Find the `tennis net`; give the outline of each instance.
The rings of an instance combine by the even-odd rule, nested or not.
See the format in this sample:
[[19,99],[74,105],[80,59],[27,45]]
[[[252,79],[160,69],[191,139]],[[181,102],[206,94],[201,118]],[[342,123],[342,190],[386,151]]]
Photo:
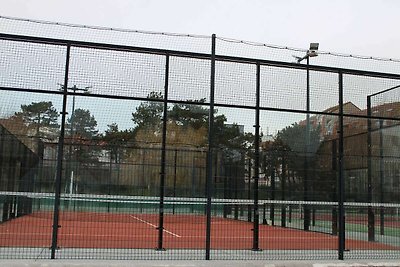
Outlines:
[[[63,220],[92,221],[113,221],[124,220],[122,215],[143,214],[151,214],[156,215],[162,213],[166,215],[180,215],[175,216],[179,222],[194,223],[206,214],[207,198],[165,197],[161,206],[160,198],[156,196],[136,196],[81,194],[60,194],[60,211],[64,214]],[[338,202],[314,201],[258,200],[259,223],[301,229],[304,225],[305,209],[311,210],[311,230],[335,234],[337,230],[338,216]],[[54,210],[54,193],[13,192],[3,191],[0,195],[0,204],[3,209],[3,214],[8,213],[10,217],[18,217],[26,215],[51,218]],[[377,220],[381,212],[385,216],[384,221],[388,226],[400,222],[400,204],[394,203],[381,203],[348,202],[344,203],[346,213],[346,223],[354,223],[360,225],[367,225],[366,215],[371,210],[376,214]],[[254,222],[254,199],[236,199],[212,198],[211,213],[213,219],[221,218],[241,221]],[[65,216],[68,212],[69,216]]]

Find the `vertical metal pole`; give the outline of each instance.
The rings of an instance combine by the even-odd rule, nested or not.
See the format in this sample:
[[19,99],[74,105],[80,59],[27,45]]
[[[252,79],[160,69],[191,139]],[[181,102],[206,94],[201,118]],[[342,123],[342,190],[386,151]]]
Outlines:
[[[143,148],[141,149],[142,153],[142,173],[141,182],[142,190],[141,194],[144,195],[145,195],[145,189],[149,187],[147,185],[148,181],[145,182],[145,164],[146,148]],[[146,192],[148,194],[151,192]]]
[[[282,179],[281,184],[282,196],[282,200],[284,201],[286,197],[285,195],[286,185],[286,167],[285,152],[283,152],[282,159]],[[286,227],[286,206],[284,203],[281,208],[282,209],[281,216],[281,225],[282,227]]]
[[339,260],[344,260],[345,240],[345,217],[344,202],[345,198],[344,167],[344,162],[343,158],[344,154],[344,143],[343,120],[343,76],[342,72],[339,72],[339,156],[339,180],[338,184],[339,192],[338,202],[339,218],[339,236],[338,240],[339,244],[338,251],[338,256]]
[[[223,175],[223,198],[225,199],[229,198],[228,191],[228,175],[231,175],[232,171],[232,160],[229,160],[228,166],[225,166],[226,170],[225,171]],[[223,208],[223,218],[227,218],[228,213],[229,205],[224,205]],[[224,164],[225,165],[225,161]]]
[[[308,168],[309,168],[308,164],[310,136],[310,117],[309,113],[310,109],[310,89],[309,60],[309,56],[307,55],[306,61],[307,59],[306,78],[306,112],[307,110],[306,119],[306,133],[305,140],[306,138],[305,151],[304,174],[304,179],[303,184],[304,188],[303,197],[304,201],[308,201],[308,181],[309,177],[308,172],[309,174]],[[304,230],[308,231],[310,226],[310,210],[305,203],[304,208]]]
[[[311,190],[311,200],[316,200],[316,196],[315,192],[316,190],[315,186],[316,168],[314,165],[311,177],[312,181]],[[315,226],[316,224],[316,206],[312,205],[311,207],[312,219],[312,226]]]
[[[176,191],[177,175],[177,149],[175,149],[174,156],[174,172],[173,189],[173,196],[175,199],[176,195]],[[175,204],[173,204],[173,214],[175,214]]]
[[159,212],[159,216],[158,237],[158,241],[157,250],[165,250],[163,249],[164,217],[164,202],[165,184],[165,180],[166,172],[165,174],[166,156],[166,146],[167,124],[168,98],[169,71],[169,55],[166,55],[165,76],[164,98],[163,105],[163,119],[162,138],[161,159],[160,182],[159,195],[160,193]]
[[[108,184],[107,191],[108,195],[111,195],[111,191],[112,175],[112,148],[110,149],[109,166],[109,173]],[[111,203],[109,200],[107,203],[107,212],[110,212],[110,207]],[[75,207],[75,200],[74,202],[74,209]],[[75,192],[77,193],[76,190]]]
[[[367,202],[370,203],[372,202],[372,123],[371,118],[372,114],[371,107],[371,97],[367,95],[367,113],[368,119],[367,124],[367,147],[368,149],[367,154],[368,152],[367,167],[368,174],[367,181]],[[371,206],[368,206],[368,241],[374,241],[375,239],[375,223],[374,214],[373,210]]]
[[[213,157],[214,163],[214,169],[213,167],[214,174],[211,176],[214,178],[213,181],[214,187],[217,183],[218,169],[218,159],[219,155],[218,150],[215,150]],[[214,190],[213,194],[219,196],[219,188],[214,188]]]
[[[71,173],[73,168],[72,165],[72,153],[73,137],[73,130],[74,116],[75,96],[74,94],[72,97],[73,98],[72,103],[72,109],[70,119],[70,128],[69,137],[68,156],[68,160],[66,163],[66,172],[65,170],[66,182],[71,179]],[[67,189],[65,189],[65,192],[67,192]],[[66,88],[65,85],[64,88]]]
[[[248,194],[247,196],[250,201],[251,198],[251,189],[252,171],[252,167],[251,158],[249,155],[248,162]],[[250,203],[248,206],[248,222],[251,222],[252,216],[252,209]]]
[[253,246],[252,251],[259,251],[259,205],[258,200],[259,202],[258,189],[259,191],[258,185],[259,179],[260,157],[260,147],[259,143],[260,137],[259,128],[260,130],[260,65],[261,64],[257,63],[256,70],[256,102],[255,125],[255,137],[254,144],[255,148],[254,171],[254,219],[253,226],[254,224],[253,235]]
[[[271,162],[271,176],[270,174],[271,180],[271,198],[272,200],[276,200],[276,174],[275,163],[273,159]],[[275,203],[271,203],[270,210],[270,215],[271,225],[275,226],[275,219],[274,221],[275,215]],[[274,154],[274,152],[271,152],[271,154]]]
[[54,210],[53,217],[52,234],[51,255],[51,259],[55,259],[55,254],[57,247],[58,230],[60,226],[59,223],[59,210],[60,206],[61,184],[62,175],[63,153],[64,147],[65,127],[66,117],[67,111],[66,113],[67,97],[67,91],[69,71],[70,55],[70,50],[71,46],[69,44],[67,45],[66,58],[65,73],[64,80],[63,101],[63,105],[61,115],[62,115],[61,122],[61,126],[59,140],[58,144],[57,163],[56,175],[55,188],[55,193]]
[[[380,119],[379,122],[380,129],[379,130],[379,134],[380,154],[380,203],[383,203],[384,201],[384,155],[383,150],[384,152],[383,143],[383,119]],[[382,205],[380,208],[380,235],[384,235],[384,228],[385,230],[384,223],[384,208]]]
[[[332,201],[338,201],[338,177],[337,172],[338,162],[337,149],[337,139],[333,139],[331,144],[332,144],[331,148],[332,158],[332,173],[333,173],[332,177],[335,181],[334,185],[332,189],[333,194],[332,195]],[[332,210],[332,235],[337,235],[338,233],[338,207],[333,205]]]
[[[73,165],[75,165],[75,170],[76,168],[77,163],[77,159],[76,155],[74,159],[75,164],[72,164],[73,157],[72,156],[73,147],[75,138],[74,137],[74,123],[75,117],[74,119],[75,103],[75,94],[77,89],[78,89],[76,85],[72,86],[74,87],[68,88],[65,84],[64,87],[67,91],[71,88],[73,92],[72,101],[72,107],[70,119],[70,127],[69,140],[70,144],[68,148],[69,149],[68,154],[68,160],[65,173],[66,178],[66,182],[68,182],[68,179],[72,184],[73,182],[72,178],[74,167]],[[67,208],[69,208],[70,202],[69,200],[67,203]],[[72,194],[73,190],[70,190],[69,194]],[[65,190],[66,194],[67,192],[67,187]],[[69,183],[66,183],[66,187],[67,185]]]
[[209,147],[208,145],[207,166],[206,189],[207,200],[206,209],[206,260],[210,260],[211,238],[211,218],[212,190],[213,182],[212,178],[213,174],[212,166],[213,162],[213,154],[214,124],[214,105],[215,83],[215,55],[216,39],[216,35],[214,34],[212,35],[211,58],[210,95],[209,121],[208,138]]

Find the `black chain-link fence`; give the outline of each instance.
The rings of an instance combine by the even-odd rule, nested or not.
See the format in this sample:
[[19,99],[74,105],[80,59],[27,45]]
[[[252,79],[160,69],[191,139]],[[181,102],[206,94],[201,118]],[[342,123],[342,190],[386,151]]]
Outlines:
[[[194,37],[209,45],[208,52],[193,46],[188,49],[177,50],[141,45],[144,39],[132,44],[80,39],[25,35],[0,32],[0,129],[1,189],[0,258],[51,258],[142,259],[309,259],[398,258],[400,249],[400,129],[399,74],[316,65],[297,63],[231,55],[239,46],[250,45],[217,38]],[[318,58],[320,63],[327,57],[339,55],[321,53]],[[190,37],[168,35],[167,40],[176,40]],[[226,48],[228,42],[232,42],[233,50]],[[302,50],[284,50],[298,53]]]

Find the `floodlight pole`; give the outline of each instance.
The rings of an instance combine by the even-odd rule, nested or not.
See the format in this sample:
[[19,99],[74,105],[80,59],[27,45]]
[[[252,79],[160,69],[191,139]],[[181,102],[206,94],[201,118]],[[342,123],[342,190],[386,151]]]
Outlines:
[[[310,83],[309,62],[309,56],[307,53],[306,64],[307,62],[307,67],[306,71],[307,75],[306,86],[307,86],[306,101],[306,138],[305,136],[306,142],[306,149],[305,166],[304,187],[304,201],[308,201],[308,180],[309,178],[308,163],[310,140],[310,114],[309,116],[310,108]],[[307,206],[307,203],[304,207],[304,230],[308,231],[310,227],[310,210]]]
[[[319,44],[317,43],[311,43],[310,48],[307,52],[305,56],[301,58],[298,58],[297,62],[299,63],[305,59],[306,59],[306,120],[305,153],[304,166],[303,197],[303,201],[308,201],[309,197],[308,196],[308,181],[309,177],[308,172],[308,159],[310,151],[310,113],[309,115],[310,109],[310,77],[309,58],[317,56],[317,52]],[[308,231],[310,227],[310,221],[311,217],[310,210],[305,203],[304,208],[304,230]]]
[[343,74],[340,70],[339,75],[339,143],[338,154],[339,164],[338,191],[338,222],[339,226],[338,245],[338,256],[339,260],[344,260],[344,254],[346,242],[345,235],[345,210],[344,206],[345,196],[344,170],[344,140],[343,119],[344,115],[343,104]]

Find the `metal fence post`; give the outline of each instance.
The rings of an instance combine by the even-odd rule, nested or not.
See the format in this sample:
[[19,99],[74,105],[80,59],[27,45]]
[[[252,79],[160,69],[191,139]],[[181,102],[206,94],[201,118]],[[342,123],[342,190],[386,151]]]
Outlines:
[[63,99],[63,105],[61,115],[62,115],[61,122],[61,127],[58,145],[57,162],[55,189],[54,211],[53,216],[52,234],[51,253],[51,259],[55,259],[55,254],[57,247],[58,230],[60,226],[59,223],[59,210],[60,206],[61,184],[62,175],[63,153],[64,146],[65,126],[66,118],[67,110],[66,112],[67,98],[68,78],[69,74],[70,52],[71,46],[67,45],[66,57],[65,70],[64,82]]
[[[286,178],[287,180],[286,173],[286,167],[285,152],[283,152],[282,159],[282,173],[281,190],[282,190],[281,195],[283,201],[285,200],[286,196],[285,192],[286,188]],[[281,210],[281,225],[282,227],[286,227],[286,205],[282,205]]]
[[213,160],[213,153],[214,119],[214,105],[215,83],[215,55],[216,39],[216,35],[214,34],[212,35],[211,58],[211,65],[210,88],[210,96],[209,119],[208,139],[209,147],[208,145],[207,166],[206,189],[207,202],[206,207],[206,260],[210,260],[211,238],[211,222],[212,186],[213,186],[212,181],[213,172],[212,168]]
[[[332,166],[331,170],[334,178],[333,180],[335,181],[334,185],[332,189],[332,201],[338,201],[338,177],[337,173],[338,165],[338,160],[337,151],[338,153],[337,144],[337,139],[333,139],[331,144],[332,162]],[[338,207],[334,205],[331,212],[332,216],[332,235],[338,235]]]
[[[367,117],[368,115],[367,124],[367,150],[368,148],[367,155],[368,156],[367,163],[367,202],[370,203],[372,202],[372,125],[371,118],[372,114],[371,107],[371,96],[367,96]],[[375,239],[375,216],[373,210],[371,206],[368,206],[368,241],[374,241]]]
[[164,205],[165,183],[165,178],[166,172],[165,174],[166,156],[166,144],[167,126],[168,96],[169,72],[169,55],[166,55],[165,74],[164,100],[163,103],[163,119],[162,138],[161,159],[160,182],[159,195],[160,193],[159,212],[159,216],[158,237],[158,241],[157,250],[165,250],[163,249],[164,215]]
[[338,252],[338,256],[339,260],[344,260],[345,240],[345,220],[344,199],[345,201],[344,165],[343,155],[344,153],[344,143],[343,120],[343,75],[341,71],[339,73],[339,156],[339,180],[338,184],[339,192],[338,202],[339,218],[339,237],[338,241],[339,243]]
[[[178,150],[176,148],[174,151],[174,168],[173,185],[173,196],[175,199],[176,195],[176,191],[177,177],[177,154]],[[172,211],[174,215],[175,213],[175,204],[173,204],[173,209]]]
[[254,144],[255,148],[254,169],[254,219],[253,226],[254,224],[253,235],[253,244],[252,251],[259,251],[259,216],[258,189],[259,191],[258,185],[259,179],[260,157],[260,145],[259,143],[260,135],[259,131],[260,125],[260,65],[261,64],[257,63],[256,80],[256,102],[255,125],[255,137]]
[[[248,162],[248,180],[247,197],[250,201],[251,197],[251,189],[252,171],[252,161],[250,156],[249,155]],[[247,214],[248,216],[248,222],[251,222],[252,216],[252,207],[250,203],[247,208],[248,210]]]
[[[379,161],[380,177],[379,181],[380,195],[380,203],[384,203],[384,176],[385,172],[384,163],[384,151],[383,144],[384,146],[383,131],[383,126],[384,122],[383,119],[379,119],[379,154],[380,152]],[[384,235],[385,231],[384,209],[383,205],[380,208],[380,235]]]

